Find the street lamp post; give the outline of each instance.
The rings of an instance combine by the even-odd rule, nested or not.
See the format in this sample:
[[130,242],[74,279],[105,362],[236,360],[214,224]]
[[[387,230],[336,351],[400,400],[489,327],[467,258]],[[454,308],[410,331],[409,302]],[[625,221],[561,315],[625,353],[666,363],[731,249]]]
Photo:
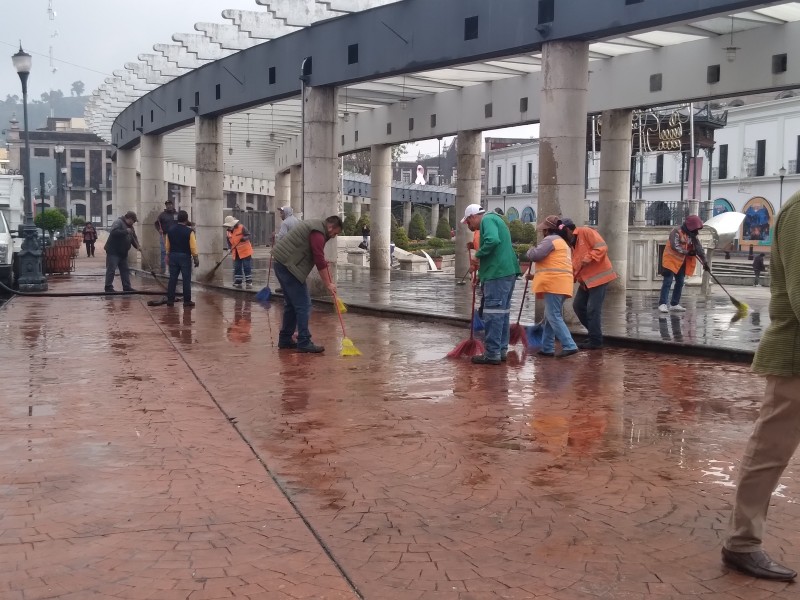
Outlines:
[[64,204],[61,185],[60,186],[61,178],[60,180],[61,170],[61,157],[65,151],[65,145],[57,144],[54,148],[56,167],[56,176],[55,199],[55,206],[59,208],[67,208],[61,204]]
[[782,166],[779,170],[780,185],[779,204],[779,212],[782,208],[783,185],[784,180],[787,170]]
[[21,291],[44,291],[48,289],[47,281],[42,271],[42,249],[38,238],[37,229],[33,223],[31,163],[27,103],[27,82],[32,63],[31,56],[23,51],[21,45],[19,51],[11,57],[21,82],[23,95],[23,119],[25,139],[25,184],[24,188],[25,204],[25,221],[19,231],[23,241],[18,260],[19,273],[18,278],[18,286]]

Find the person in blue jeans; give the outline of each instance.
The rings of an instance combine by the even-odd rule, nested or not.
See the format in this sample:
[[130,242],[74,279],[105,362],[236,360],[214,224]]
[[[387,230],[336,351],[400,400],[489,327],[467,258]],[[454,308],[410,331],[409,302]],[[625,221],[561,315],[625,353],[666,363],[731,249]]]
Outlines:
[[[279,334],[278,349],[283,350],[293,349],[301,353],[322,353],[325,347],[312,343],[308,324],[311,306],[309,291],[306,281],[315,266],[331,295],[335,296],[337,289],[333,281],[324,256],[324,248],[327,241],[340,234],[344,224],[339,216],[331,216],[324,220],[314,219],[301,221],[285,236],[276,242],[272,252],[275,273],[284,295],[284,308],[282,326]],[[296,331],[297,340],[292,339]]]
[[483,288],[483,317],[485,328],[485,354],[472,357],[472,363],[479,364],[498,365],[506,359],[509,340],[510,314],[511,300],[517,277],[521,274],[518,259],[512,245],[509,228],[497,213],[487,213],[477,204],[470,204],[466,209],[461,223],[467,225],[471,231],[480,230],[480,246],[471,263],[471,269],[476,272]]
[[187,211],[182,210],[177,213],[177,223],[171,226],[167,232],[165,246],[168,258],[169,272],[169,279],[167,291],[167,306],[172,307],[174,303],[178,277],[180,275],[182,279],[183,289],[183,303],[185,307],[192,307],[196,304],[192,301],[191,284],[192,262],[195,268],[199,266],[199,258],[194,230],[190,229]]

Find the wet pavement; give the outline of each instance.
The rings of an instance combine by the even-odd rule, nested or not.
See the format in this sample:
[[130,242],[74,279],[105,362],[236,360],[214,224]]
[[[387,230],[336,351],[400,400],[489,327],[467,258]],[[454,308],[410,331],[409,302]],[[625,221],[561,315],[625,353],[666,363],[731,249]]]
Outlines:
[[[432,600],[548,599],[795,598],[793,584],[759,581],[725,571],[718,556],[733,494],[733,473],[758,411],[764,385],[745,365],[625,349],[584,352],[564,360],[510,354],[508,364],[486,368],[443,358],[465,335],[459,327],[348,313],[344,320],[362,358],[339,358],[340,328],[329,306],[316,306],[312,316],[313,339],[329,348],[323,356],[311,356],[276,350],[281,302],[265,307],[238,295],[198,289],[195,309],[146,307],[146,298],[16,298],[0,310],[0,412],[0,596],[5,600],[111,598],[344,598]],[[800,566],[800,517],[795,480],[800,462],[793,460],[773,499],[766,545],[776,559]],[[54,291],[89,289],[96,285],[91,276],[49,281]],[[84,275],[99,267],[78,261]],[[154,284],[137,278],[138,288]]]
[[[713,355],[720,352],[748,363],[768,323],[769,289],[740,286],[727,286],[734,297],[748,304],[751,310],[745,319],[733,322],[736,310],[725,293],[717,286],[712,286],[712,295],[707,298],[701,294],[699,286],[686,286],[681,303],[688,311],[681,314],[662,314],[657,311],[659,293],[630,291],[623,295],[608,294],[604,308],[603,327],[610,344],[678,351],[698,350],[700,354]],[[413,273],[396,270],[386,273],[371,273],[367,268],[339,265],[337,283],[342,299],[350,306],[376,314],[390,314],[468,322],[471,308],[471,285],[457,285],[453,273]],[[258,248],[254,262],[254,292],[264,286],[267,279],[269,249]],[[523,324],[534,323],[534,298],[529,293],[520,319]],[[524,288],[522,280],[518,280],[512,303],[513,321],[517,318]],[[232,268],[228,260],[222,271],[225,288],[232,285]],[[577,322],[570,327],[578,335],[585,335],[585,330]],[[269,285],[273,291],[279,286],[273,274]]]

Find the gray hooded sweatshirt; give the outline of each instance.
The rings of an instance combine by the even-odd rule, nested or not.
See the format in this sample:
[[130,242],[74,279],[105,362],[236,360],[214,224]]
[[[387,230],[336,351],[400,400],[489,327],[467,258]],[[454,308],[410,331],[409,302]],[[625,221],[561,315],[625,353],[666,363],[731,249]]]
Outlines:
[[300,221],[293,215],[293,209],[288,206],[280,208],[283,213],[284,213],[285,217],[279,231],[276,236],[276,241],[280,240],[288,234]]

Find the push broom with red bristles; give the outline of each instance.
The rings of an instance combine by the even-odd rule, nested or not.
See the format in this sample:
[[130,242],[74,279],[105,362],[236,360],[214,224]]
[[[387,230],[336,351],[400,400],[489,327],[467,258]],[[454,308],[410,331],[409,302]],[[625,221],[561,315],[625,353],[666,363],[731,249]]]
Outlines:
[[526,329],[520,325],[520,321],[526,298],[529,286],[529,282],[526,276],[530,274],[530,265],[529,267],[524,281],[525,285],[516,323],[510,326],[509,335],[509,345],[515,345],[521,343],[527,346],[527,340]]
[[473,279],[472,310],[472,317],[470,320],[470,338],[459,343],[452,351],[447,354],[448,358],[470,357],[482,354],[484,353],[484,347],[481,341],[474,337],[474,333],[476,294],[477,288],[476,283]]

